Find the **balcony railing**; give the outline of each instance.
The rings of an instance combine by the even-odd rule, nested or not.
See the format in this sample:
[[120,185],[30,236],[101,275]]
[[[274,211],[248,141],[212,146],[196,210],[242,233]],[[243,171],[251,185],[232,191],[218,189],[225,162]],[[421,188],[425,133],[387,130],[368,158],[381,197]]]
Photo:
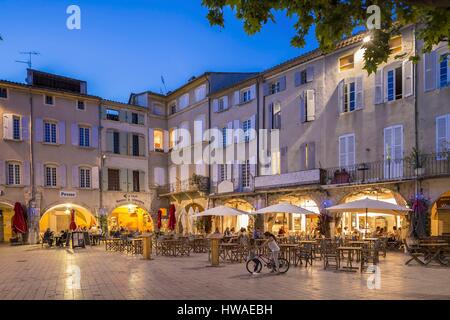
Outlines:
[[242,177],[238,178],[233,178],[221,181],[211,181],[211,193],[218,194],[236,192],[250,192],[254,191],[255,187],[255,179],[256,178],[249,174],[247,179],[242,179]]
[[284,187],[301,185],[314,184],[320,184],[323,180],[323,170],[319,169],[313,169],[311,170],[305,170],[294,172],[285,173],[276,175],[265,175],[259,176],[255,178],[255,189],[262,189],[276,187]]
[[436,154],[430,154],[426,155],[421,155],[419,161],[419,166],[414,165],[417,162],[407,158],[391,160],[385,160],[367,163],[362,163],[351,166],[341,167],[337,167],[325,169],[326,173],[325,184],[329,185],[338,184],[355,184],[374,183],[388,181],[403,180],[438,176],[445,175],[450,175],[450,156],[443,157],[443,156],[438,157]]
[[158,188],[158,194],[170,193],[193,192],[200,192],[209,193],[209,177],[202,177],[196,179],[192,178],[185,180],[180,180],[176,182],[165,185]]

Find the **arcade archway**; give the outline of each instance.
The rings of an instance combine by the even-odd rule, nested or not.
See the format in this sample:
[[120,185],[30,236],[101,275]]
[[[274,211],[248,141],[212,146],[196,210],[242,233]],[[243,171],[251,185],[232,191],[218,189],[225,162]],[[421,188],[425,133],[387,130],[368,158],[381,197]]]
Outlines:
[[431,236],[441,236],[446,234],[450,234],[450,190],[440,196],[433,204],[431,207]]
[[[313,234],[318,225],[318,216],[313,214],[309,215],[286,213],[275,213],[266,215],[265,220],[265,229],[273,233],[277,233],[282,226],[287,231],[294,233]],[[316,203],[312,198],[308,196],[287,195],[278,198],[273,204],[286,202],[303,208],[318,214],[320,211]]]
[[[378,227],[386,232],[392,231],[394,227],[401,228],[407,228],[407,220],[404,216],[373,213],[369,212],[367,216],[367,222],[365,213],[343,213],[336,216],[336,228],[342,232],[346,226],[348,232],[357,231],[361,233],[369,233],[375,231]],[[346,203],[366,198],[383,201],[404,206],[406,204],[406,200],[399,194],[391,190],[384,188],[368,188],[350,194],[343,198],[342,203]]]
[[149,212],[145,209],[133,204],[129,204],[117,207],[109,214],[108,219],[108,231],[110,232],[122,229],[126,231],[133,232],[153,232],[154,228],[153,221]]
[[12,231],[12,218],[14,215],[14,208],[12,204],[9,204],[5,202],[0,202],[0,242],[5,242],[9,241],[12,237],[13,236]]
[[96,217],[92,214],[90,210],[82,206],[70,203],[66,203],[55,205],[45,210],[45,213],[41,216],[39,224],[39,228],[41,233],[45,232],[49,227],[51,231],[58,233],[63,230],[69,230],[71,215],[71,209],[75,210],[75,222],[77,227],[89,229],[93,226],[97,226],[98,224]]

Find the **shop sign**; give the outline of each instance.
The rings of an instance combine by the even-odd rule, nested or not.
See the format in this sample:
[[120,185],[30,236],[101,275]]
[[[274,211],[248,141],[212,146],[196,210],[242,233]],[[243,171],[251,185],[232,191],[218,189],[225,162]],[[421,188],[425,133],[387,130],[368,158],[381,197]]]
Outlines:
[[143,205],[144,205],[144,201],[139,200],[137,195],[133,194],[124,194],[123,197],[123,199],[120,199],[116,200],[116,203],[137,203]]
[[63,198],[75,198],[76,196],[76,192],[70,191],[60,191],[60,197]]

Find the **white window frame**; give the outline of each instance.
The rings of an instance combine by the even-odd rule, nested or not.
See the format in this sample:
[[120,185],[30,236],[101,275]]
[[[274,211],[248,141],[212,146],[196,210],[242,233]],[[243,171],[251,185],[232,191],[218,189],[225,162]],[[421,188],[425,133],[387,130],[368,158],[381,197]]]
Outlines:
[[[86,111],[86,101],[82,100],[76,100],[76,110],[81,111]],[[79,103],[81,102],[83,103],[83,107],[81,110],[79,107]]]
[[[396,64],[386,67],[383,72],[385,75],[385,80],[384,78],[385,86],[385,101],[387,102],[391,102],[403,99],[404,95],[403,88],[403,78],[404,76],[403,71],[402,64],[397,64],[396,62]],[[397,68],[401,70],[401,97],[399,98],[396,97],[396,93],[397,89],[396,84],[397,80],[396,77],[396,72]],[[388,84],[389,72],[393,71],[393,92],[394,98],[393,100],[389,100],[389,82]]]
[[179,101],[178,105],[180,109],[183,109],[188,107],[189,105],[189,93],[185,93],[179,97]]
[[[83,125],[79,125],[78,128],[78,143],[79,147],[86,148],[90,148],[92,143],[91,144],[92,134],[92,129],[88,126]],[[89,136],[88,137],[87,146],[86,143],[86,131],[87,131]]]
[[[450,51],[445,47],[436,50],[436,65],[437,63],[436,69],[437,73],[436,86],[438,88],[443,88],[450,87]],[[446,85],[442,86],[441,85],[441,56],[443,55],[447,55],[447,81]]]
[[220,182],[222,182],[228,180],[227,173],[227,165],[225,164],[219,164],[219,178]]
[[79,188],[82,189],[91,189],[92,187],[92,168],[88,167],[79,167]]
[[252,124],[251,119],[247,119],[242,122],[242,126],[243,132],[244,142],[249,142],[250,140],[250,135],[252,127]]
[[[54,145],[58,144],[58,123],[54,121],[50,120],[44,120],[43,123],[43,142],[46,144],[52,144]],[[49,125],[49,131],[50,129],[49,135],[50,141],[46,141],[46,125]],[[53,132],[55,133],[54,138],[54,142],[53,139]],[[54,132],[53,129],[53,125],[54,127]]]
[[[353,78],[352,81],[345,81],[344,84],[344,88],[343,97],[344,101],[342,102],[343,104],[343,113],[349,113],[357,110],[357,101],[356,94],[357,96],[356,83],[356,79]],[[352,83],[354,88],[353,94],[354,92],[354,97],[353,101],[354,105],[353,110],[350,110],[351,106],[350,107],[351,102],[350,97],[351,97],[351,93],[352,91],[350,90]]]
[[[160,152],[164,152],[164,130],[162,129],[154,129],[153,132],[153,147],[155,151]],[[160,147],[157,147],[156,143],[156,139],[158,131],[160,133],[161,141]]]
[[[12,135],[13,140],[17,141],[21,141],[22,139],[22,117],[18,115],[12,115],[13,119],[12,124],[13,124],[13,128]],[[18,131],[18,137],[15,136],[16,131],[16,128]],[[18,128],[17,129],[16,127],[16,120],[18,124]]]
[[57,187],[57,166],[55,165],[49,164],[44,166],[44,183],[45,187],[49,188],[53,188]]
[[253,98],[251,95],[251,88],[249,87],[240,91],[241,101],[239,102],[243,103],[241,104],[246,103],[250,101],[254,99]]
[[250,168],[250,160],[248,159],[242,162],[244,163],[242,164],[241,165],[242,188],[246,188],[250,187],[250,181],[251,177]]
[[[21,186],[23,181],[22,172],[23,172],[21,163],[17,161],[7,161],[6,164],[6,184],[9,186]],[[11,167],[13,172],[12,171],[13,176],[11,176]]]
[[280,80],[276,80],[276,81],[270,83],[269,88],[269,93],[270,95],[278,93],[281,91],[281,82]]
[[203,84],[195,89],[195,98],[196,102],[202,101],[202,100],[206,98],[206,84]]

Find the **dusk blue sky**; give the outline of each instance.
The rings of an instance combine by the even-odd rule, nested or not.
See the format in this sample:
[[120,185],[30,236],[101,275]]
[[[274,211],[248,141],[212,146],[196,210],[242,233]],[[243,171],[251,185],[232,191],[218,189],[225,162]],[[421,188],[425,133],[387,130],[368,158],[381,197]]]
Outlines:
[[[161,74],[165,79],[167,89],[172,90],[183,84],[193,75],[198,75],[206,71],[261,71],[316,47],[317,43],[312,32],[308,38],[308,46],[302,49],[290,47],[290,39],[294,34],[293,21],[286,18],[283,13],[276,14],[277,22],[267,24],[258,35],[249,36],[243,31],[242,22],[238,21],[230,11],[226,12],[226,28],[211,27],[206,19],[207,9],[201,6],[201,0],[162,0],[158,1],[130,0],[114,0],[102,1],[88,0],[57,1],[43,0],[37,1],[12,0],[0,2],[0,33],[4,40],[0,44],[0,79],[23,82],[26,75],[26,65],[14,61],[25,60],[27,56],[20,56],[19,51],[37,50],[41,55],[33,58],[33,68],[88,81],[88,93],[119,101],[127,101],[130,92],[149,90],[159,92],[162,87]],[[81,7],[82,30],[67,30],[66,25],[66,9],[71,3]]]

